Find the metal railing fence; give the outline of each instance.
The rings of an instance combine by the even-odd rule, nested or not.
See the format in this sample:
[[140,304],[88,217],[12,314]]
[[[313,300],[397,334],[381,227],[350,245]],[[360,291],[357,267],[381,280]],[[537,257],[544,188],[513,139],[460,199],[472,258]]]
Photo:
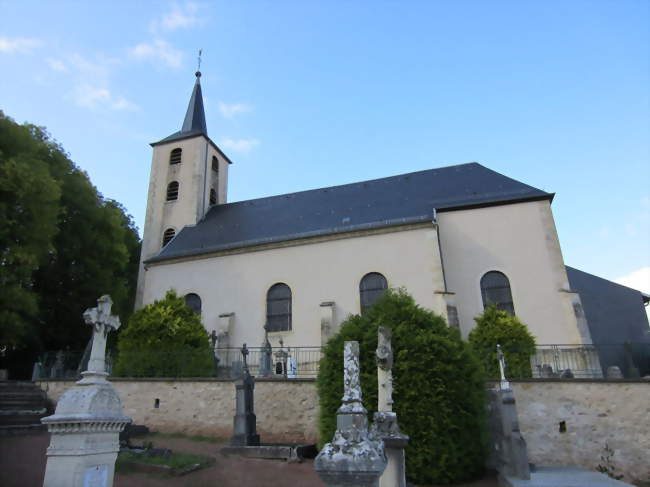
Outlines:
[[[650,378],[650,342],[604,345],[537,345],[532,349],[520,350],[511,345],[502,345],[506,361],[506,376],[510,379],[546,378],[625,379]],[[301,347],[248,347],[247,364],[251,375],[261,378],[316,378],[323,352],[320,346]],[[41,354],[33,369],[32,380],[53,379],[76,379],[87,366],[88,354],[80,351],[52,351]],[[232,379],[240,378],[243,373],[243,360],[241,349],[236,347],[214,348],[207,358],[208,364],[201,363],[203,372],[199,376]],[[182,366],[191,363],[186,350],[146,351],[137,361],[155,364],[177,362]],[[488,366],[490,378],[497,378],[493,371],[497,370],[496,351],[484,357],[478,357]],[[141,377],[175,377],[164,370],[156,372],[153,364]],[[113,364],[117,363],[116,352],[108,352],[106,363],[106,373],[114,372]]]

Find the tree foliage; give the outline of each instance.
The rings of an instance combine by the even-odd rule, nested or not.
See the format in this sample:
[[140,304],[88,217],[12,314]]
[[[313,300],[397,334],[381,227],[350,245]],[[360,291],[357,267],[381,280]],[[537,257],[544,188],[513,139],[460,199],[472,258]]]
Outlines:
[[406,470],[408,479],[417,483],[448,483],[471,478],[482,470],[484,455],[484,429],[485,399],[483,378],[478,364],[467,343],[463,342],[457,330],[449,328],[443,318],[416,305],[412,297],[402,291],[389,290],[364,314],[351,317],[343,323],[338,334],[331,338],[325,347],[317,381],[320,405],[319,431],[322,444],[332,439],[336,424],[336,414],[343,391],[343,342],[350,340],[359,341],[363,402],[371,417],[377,409],[377,371],[375,359],[378,326],[383,325],[392,328],[394,394],[394,406],[402,431],[411,437],[406,453]]
[[498,378],[500,375],[496,350],[497,343],[501,346],[507,365],[507,376],[514,378],[526,378],[531,377],[531,370],[530,357],[535,354],[535,340],[525,324],[516,317],[504,311],[498,310],[495,305],[490,305],[483,313],[475,318],[477,326],[471,331],[468,338],[470,344],[481,362],[486,376],[492,378]]
[[91,183],[87,175],[73,163],[60,145],[42,128],[26,124],[20,126],[0,111],[0,344],[7,345],[28,363],[32,362],[35,354],[41,351],[68,348],[73,350],[84,349],[90,335],[90,328],[83,323],[82,314],[85,309],[96,305],[97,298],[104,294],[110,294],[122,319],[126,319],[132,308],[139,255],[139,238],[134,223],[119,203],[104,198]]
[[198,315],[186,305],[184,298],[178,296],[171,289],[163,299],[143,307],[132,315],[126,327],[120,334],[118,340],[118,354],[114,375],[137,377],[197,377],[214,375],[214,361],[208,335]]

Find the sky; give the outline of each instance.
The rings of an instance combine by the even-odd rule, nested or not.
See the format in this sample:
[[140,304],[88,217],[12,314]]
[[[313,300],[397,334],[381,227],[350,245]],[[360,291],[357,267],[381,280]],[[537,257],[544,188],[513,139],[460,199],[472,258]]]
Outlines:
[[142,231],[152,150],[149,144],[180,129],[194,81],[199,47],[203,50],[201,69],[208,133],[231,159],[228,200],[235,201],[346,183],[473,161],[533,186],[556,194],[552,207],[566,264],[650,293],[650,4],[647,0],[445,1],[314,1],[62,1],[0,0],[0,109],[17,121],[45,126],[104,196],[123,203]]

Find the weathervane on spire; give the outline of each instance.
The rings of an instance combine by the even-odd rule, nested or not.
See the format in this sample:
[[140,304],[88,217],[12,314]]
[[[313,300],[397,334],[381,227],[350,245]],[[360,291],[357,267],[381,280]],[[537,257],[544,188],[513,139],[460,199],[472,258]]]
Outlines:
[[200,67],[201,65],[201,61],[202,49],[199,49],[198,54],[198,65],[197,69],[196,76],[199,77],[201,76]]

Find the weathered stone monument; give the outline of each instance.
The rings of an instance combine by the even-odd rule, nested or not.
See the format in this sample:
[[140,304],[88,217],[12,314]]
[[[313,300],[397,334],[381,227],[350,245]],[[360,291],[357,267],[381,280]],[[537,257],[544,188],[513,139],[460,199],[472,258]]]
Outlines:
[[383,440],[387,459],[387,466],[380,478],[379,487],[406,487],[405,468],[405,454],[404,450],[410,438],[400,432],[396,413],[392,411],[393,401],[392,397],[393,383],[392,373],[393,355],[391,341],[392,335],[391,328],[380,326],[378,330],[378,347],[376,351],[378,380],[378,411],[374,414],[372,431],[377,438]]
[[230,441],[231,446],[251,446],[260,444],[260,438],[256,431],[256,417],[254,413],[254,388],[255,380],[250,374],[247,362],[247,356],[249,352],[245,343],[241,350],[243,361],[243,376],[235,382],[236,392],[236,413],[234,419],[234,433]]
[[327,487],[342,487],[346,486],[363,487],[374,487],[378,485],[378,480],[386,467],[386,461],[383,442],[377,439],[368,431],[367,412],[362,404],[362,393],[360,383],[359,356],[359,346],[357,341],[349,341],[344,343],[344,393],[341,405],[337,412],[337,428],[331,443],[326,444],[315,459],[314,468]]
[[113,485],[114,466],[119,448],[119,434],[132,419],[123,415],[121,400],[113,387],[106,379],[105,364],[106,337],[111,329],[116,330],[120,327],[119,317],[111,314],[112,302],[109,295],[99,298],[97,307],[85,311],[83,316],[86,323],[93,327],[93,341],[88,370],[82,373],[83,378],[61,396],[54,415],[42,419],[51,435],[50,445],[47,451],[47,463],[44,482],[44,487],[108,487]]

